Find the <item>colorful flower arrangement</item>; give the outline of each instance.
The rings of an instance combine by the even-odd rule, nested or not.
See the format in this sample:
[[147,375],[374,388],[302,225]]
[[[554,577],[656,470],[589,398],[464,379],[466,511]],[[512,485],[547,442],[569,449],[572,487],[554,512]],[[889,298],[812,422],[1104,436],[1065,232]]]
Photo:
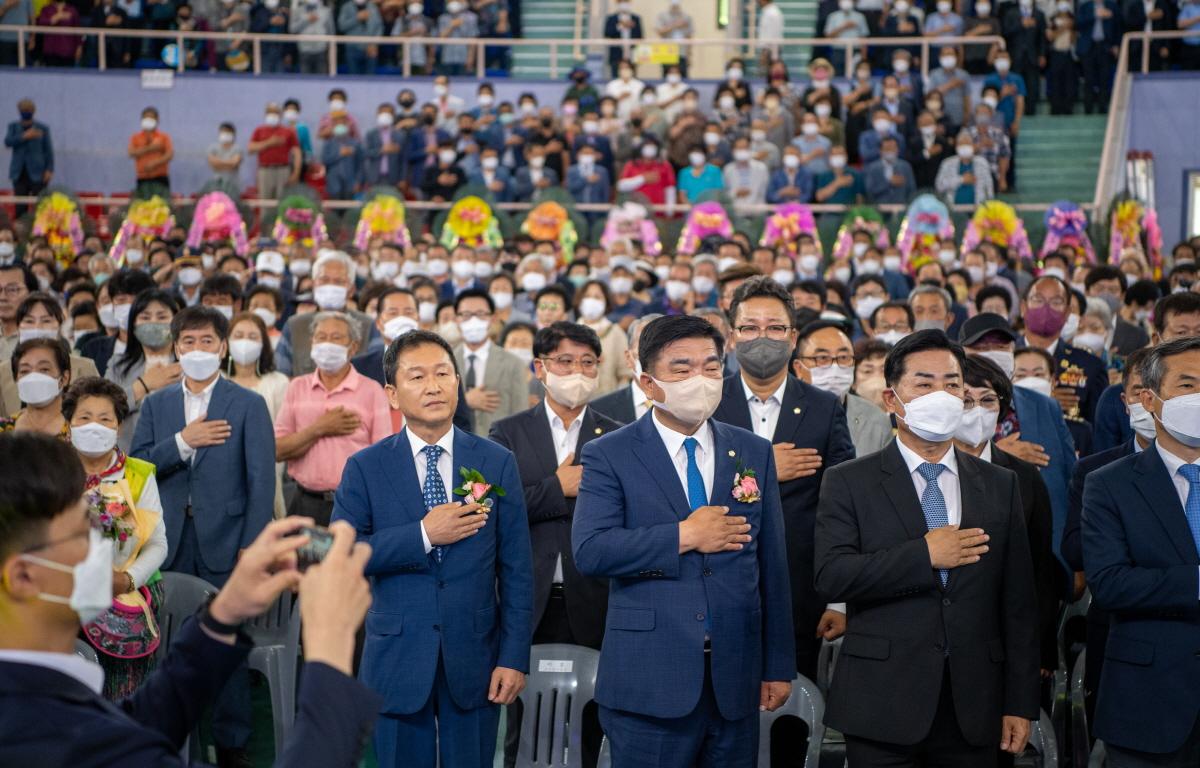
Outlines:
[[965,230],[961,247],[963,254],[976,248],[982,242],[990,242],[1007,249],[1010,255],[1024,262],[1032,260],[1032,248],[1023,222],[1012,207],[1006,203],[993,199],[978,206]]
[[901,253],[905,270],[911,273],[924,262],[935,258],[942,240],[954,238],[955,229],[949,210],[945,203],[932,194],[922,194],[913,200],[910,204],[897,236],[897,246]]
[[578,234],[566,208],[554,201],[544,201],[530,211],[521,226],[521,231],[530,235],[536,241],[548,241],[557,242],[560,247],[560,265],[570,263],[573,259],[574,249],[578,239]]
[[691,208],[677,244],[676,251],[681,254],[695,254],[704,240],[715,235],[728,240],[733,234],[733,226],[728,214],[720,203],[712,200],[696,204]]
[[840,260],[849,258],[852,252],[853,236],[856,231],[862,230],[871,234],[877,248],[884,249],[890,245],[890,236],[880,213],[872,207],[866,206],[856,206],[847,210],[837,234],[832,255],[835,260]]
[[465,467],[460,467],[460,474],[464,482],[453,490],[453,495],[462,496],[465,504],[480,504],[489,510],[494,504],[492,499],[487,498],[488,494],[493,493],[502,499],[507,494],[504,488],[494,485],[487,481],[479,471]]
[[328,232],[323,214],[318,204],[304,195],[290,195],[279,202],[271,237],[281,246],[300,244],[311,248],[328,239]]
[[67,194],[55,191],[43,196],[36,207],[32,230],[33,236],[44,236],[61,266],[66,267],[77,253],[82,249],[85,238],[78,204]]
[[86,499],[88,510],[93,526],[101,532],[102,537],[123,545],[135,533],[135,527],[131,521],[126,519],[130,514],[131,510],[127,502],[119,495],[106,494],[103,483],[86,492]]
[[124,267],[124,257],[126,250],[135,247],[144,247],[146,243],[156,238],[166,238],[176,223],[168,202],[157,194],[147,199],[136,200],[131,203],[124,219],[114,238],[109,255],[118,264]]
[[205,242],[230,242],[238,255],[244,256],[249,250],[248,238],[245,224],[235,203],[226,192],[213,191],[204,195],[197,201],[186,244],[191,250],[196,250]]
[[440,242],[448,248],[452,248],[460,244],[475,247],[483,245],[498,249],[503,243],[503,239],[496,216],[487,202],[478,196],[470,195],[458,199],[451,208],[443,225]]
[[799,247],[797,239],[800,235],[805,234],[812,236],[820,253],[822,249],[814,215],[808,205],[790,202],[778,205],[766,220],[763,233],[760,239],[760,245],[774,248],[778,246],[794,256],[798,251]]
[[354,234],[354,247],[361,251],[366,251],[374,238],[379,237],[385,242],[394,243],[406,248],[412,245],[411,237],[406,222],[406,211],[401,199],[393,194],[380,193],[376,195],[363,206]]
[[629,201],[610,209],[600,241],[603,247],[608,248],[617,240],[625,239],[640,242],[644,253],[649,256],[656,256],[662,252],[662,246],[658,228],[643,205]]
[[761,497],[757,481],[756,472],[752,469],[740,467],[735,474],[732,495],[737,502],[749,504],[758,501]]
[[1124,250],[1134,248],[1148,257],[1149,264],[1153,267],[1155,280],[1161,278],[1163,238],[1155,210],[1134,199],[1126,199],[1114,204],[1110,216],[1109,261],[1115,264]]
[[1071,247],[1076,252],[1076,263],[1085,258],[1087,263],[1092,264],[1096,262],[1095,251],[1087,232],[1088,222],[1086,213],[1076,204],[1070,201],[1057,201],[1044,214],[1044,221],[1047,232],[1039,253],[1039,259],[1044,259],[1046,255],[1063,246]]

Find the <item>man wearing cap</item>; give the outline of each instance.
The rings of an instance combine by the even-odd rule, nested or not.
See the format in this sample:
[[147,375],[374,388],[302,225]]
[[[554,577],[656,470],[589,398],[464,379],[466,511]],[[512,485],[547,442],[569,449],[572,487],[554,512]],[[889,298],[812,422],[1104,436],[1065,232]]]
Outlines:
[[282,124],[280,105],[271,102],[266,108],[264,124],[254,129],[246,150],[259,158],[256,175],[257,195],[260,199],[277,200],[282,198],[285,185],[298,181],[301,158],[299,141],[295,131],[289,126]]
[[285,301],[292,286],[284,284],[287,282],[286,273],[286,265],[283,255],[275,250],[268,249],[260,252],[255,261],[255,284],[272,288],[278,290],[285,295]]
[[[1049,492],[1053,517],[1053,548],[1056,555],[1060,555],[1060,543],[1068,512],[1070,478],[1076,462],[1073,443],[1061,410],[1051,398],[1017,384],[1013,389],[1012,410],[998,418],[996,447],[1038,467]],[[966,321],[960,329],[959,340],[968,355],[976,355],[989,359],[1011,378],[1015,367],[1014,354],[1018,337],[1005,318],[993,313],[982,313]]]

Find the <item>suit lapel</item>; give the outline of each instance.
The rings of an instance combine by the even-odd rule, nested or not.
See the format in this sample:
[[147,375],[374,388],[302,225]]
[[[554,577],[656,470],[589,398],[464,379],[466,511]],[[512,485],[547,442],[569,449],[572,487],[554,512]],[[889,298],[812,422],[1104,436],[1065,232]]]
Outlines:
[[379,474],[386,478],[392,487],[394,497],[407,511],[410,518],[421,520],[425,514],[423,493],[416,470],[408,431],[405,427],[390,440],[388,453],[380,455]]
[[585,409],[583,420],[577,442],[574,450],[575,458],[575,464],[579,464],[582,451],[585,445],[592,440],[601,437],[604,433],[604,429],[598,425],[592,408],[590,406]]
[[557,460],[556,447],[553,442],[553,433],[549,424],[544,401],[534,408],[526,412],[523,425],[527,440],[532,447],[539,462],[541,471],[550,473],[554,472],[558,464]]
[[[735,476],[742,458],[737,450],[732,432],[714,420],[710,420],[714,436],[714,471],[713,486],[709,492],[709,504],[714,505],[727,505],[734,509],[732,494]],[[742,469],[753,469],[744,465]]]
[[1162,525],[1174,547],[1185,563],[1197,563],[1197,551],[1192,534],[1173,482],[1155,444],[1151,444],[1140,456],[1135,465],[1137,472],[1134,482],[1149,508]]
[[789,373],[780,412],[772,440],[773,443],[788,442],[795,442],[792,438],[798,434],[802,422],[807,412],[805,393],[800,381],[795,379]]
[[[959,487],[960,529],[977,528],[987,528],[983,524],[983,511],[990,502],[985,489],[982,474],[966,455],[955,448],[959,477]],[[961,580],[969,579],[978,570],[973,568],[958,568],[950,571],[948,588],[955,588]]]
[[[229,407],[231,399],[231,393],[228,388],[235,385],[219,376],[213,389],[206,412],[200,417],[206,420],[212,420],[223,419]],[[197,450],[192,465],[193,471],[210,452],[210,447],[202,447]],[[232,434],[230,440],[235,439]]]
[[921,538],[929,531],[910,473],[894,439],[880,454],[881,468],[884,475],[882,483],[885,492],[910,538]]
[[725,378],[723,397],[720,407],[723,416],[721,420],[728,424],[752,431],[751,415],[740,373],[735,373]]
[[638,439],[634,447],[634,453],[649,473],[675,512],[679,519],[686,519],[691,510],[675,469],[675,464],[658,434],[653,421],[653,410],[649,410],[637,423],[635,434]]

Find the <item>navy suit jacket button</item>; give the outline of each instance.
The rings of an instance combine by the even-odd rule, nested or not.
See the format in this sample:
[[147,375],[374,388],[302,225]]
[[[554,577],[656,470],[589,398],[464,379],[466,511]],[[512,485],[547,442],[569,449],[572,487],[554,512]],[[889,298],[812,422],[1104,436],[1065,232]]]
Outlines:
[[696,616],[696,620],[699,621],[703,621],[705,617],[703,613],[697,613]]

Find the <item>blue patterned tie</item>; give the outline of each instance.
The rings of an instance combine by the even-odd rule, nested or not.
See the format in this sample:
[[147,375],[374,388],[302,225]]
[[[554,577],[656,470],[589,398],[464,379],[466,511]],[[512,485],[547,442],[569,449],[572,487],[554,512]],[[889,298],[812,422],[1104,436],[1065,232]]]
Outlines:
[[696,450],[699,444],[695,438],[689,437],[683,442],[687,455],[687,492],[690,509],[693,511],[707,504],[707,497],[703,479],[696,457]]
[[[921,497],[921,505],[929,530],[949,526],[949,519],[945,499],[937,481],[941,473],[947,468],[943,464],[921,463],[917,469],[918,473],[926,480],[926,487]],[[949,573],[948,569],[939,569],[939,575],[943,587],[947,586]]]
[[[445,449],[437,445],[427,445],[423,450],[426,457],[426,475],[423,490],[423,498],[427,512],[433,508],[448,503],[444,482],[438,470],[438,462]],[[443,555],[443,546],[434,546],[432,550],[437,562],[441,563]]]
[[1185,515],[1198,552],[1200,552],[1200,465],[1190,464],[1185,464],[1179,468],[1178,473],[1189,481],[1189,491],[1185,508]]

